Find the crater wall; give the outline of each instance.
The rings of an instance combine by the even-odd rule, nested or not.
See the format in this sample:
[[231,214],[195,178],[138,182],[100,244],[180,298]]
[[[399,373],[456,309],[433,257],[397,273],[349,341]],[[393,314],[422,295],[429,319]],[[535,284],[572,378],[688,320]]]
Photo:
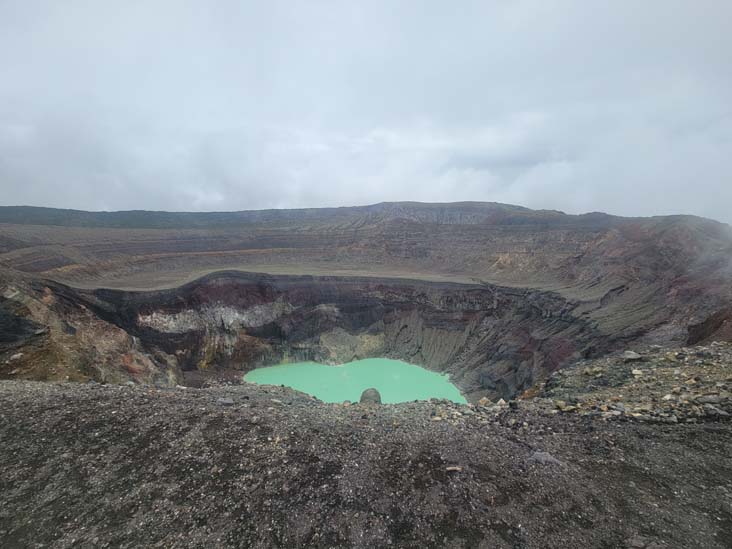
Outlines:
[[[290,360],[313,360],[332,364],[376,356],[400,359],[446,373],[470,399],[486,394],[511,398],[561,366],[577,358],[607,352],[613,343],[578,312],[578,304],[550,292],[514,289],[484,284],[473,285],[385,279],[266,275],[236,272],[213,274],[176,289],[146,292],[111,290],[80,291],[55,283],[32,282],[35,293],[47,302],[46,318],[54,317],[65,326],[66,346],[85,356],[85,376],[102,381],[121,369],[110,368],[114,353],[127,357],[122,369],[128,378],[149,383],[199,383],[207,378],[238,378],[249,369]],[[69,339],[85,338],[71,346]],[[52,328],[45,338],[54,340]]]

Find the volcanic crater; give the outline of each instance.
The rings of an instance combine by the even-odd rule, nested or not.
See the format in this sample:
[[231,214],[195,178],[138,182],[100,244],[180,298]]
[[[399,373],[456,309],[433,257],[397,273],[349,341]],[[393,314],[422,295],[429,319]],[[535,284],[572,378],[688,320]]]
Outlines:
[[[0,545],[11,547],[420,547],[441,548],[728,547],[732,534],[732,344],[732,230],[727,225],[695,217],[622,218],[596,213],[577,216],[492,203],[425,204],[387,203],[368,207],[219,213],[100,212],[0,207]],[[260,366],[308,360],[335,364],[368,357],[395,358],[448,374],[470,403],[434,399],[397,404],[325,403],[290,388],[242,383],[244,373]]]
[[432,204],[388,203],[368,207],[203,214],[148,212],[91,213],[37,208],[0,208],[0,262],[4,287],[0,305],[0,320],[4,326],[0,375],[15,379],[67,379],[199,386],[213,380],[239,380],[245,371],[281,362],[310,360],[335,364],[368,357],[396,358],[448,374],[468,399],[517,397],[572,361],[647,343],[697,343],[728,330],[732,237],[727,225],[695,217],[623,218],[599,214],[576,216],[491,203]]
[[488,393],[511,398],[572,359],[592,356],[608,349],[608,341],[585,319],[572,313],[578,306],[553,293],[483,284],[454,284],[409,280],[347,277],[276,276],[227,271],[213,274],[173,290],[142,292],[111,290],[76,292],[56,287],[55,295],[63,295],[72,308],[74,303],[82,304],[103,320],[125,331],[135,339],[137,348],[162,363],[176,363],[186,383],[195,383],[211,375],[232,376],[256,367],[291,361],[314,361],[338,364],[368,357],[393,357],[448,374],[467,396],[478,398]]

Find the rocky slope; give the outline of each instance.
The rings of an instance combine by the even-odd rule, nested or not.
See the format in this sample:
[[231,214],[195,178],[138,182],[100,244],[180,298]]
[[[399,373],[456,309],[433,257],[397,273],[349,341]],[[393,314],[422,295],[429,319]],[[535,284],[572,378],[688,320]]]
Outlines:
[[[732,238],[726,225],[687,216],[633,219],[596,214],[577,216],[496,204],[435,204],[397,203],[355,208],[192,214],[149,212],[94,213],[30,208],[0,208],[0,243],[0,323],[8,327],[0,343],[0,378],[130,381],[162,385],[195,384],[210,376],[240,377],[243,370],[293,357],[338,362],[371,356],[400,358],[453,374],[455,382],[474,400],[484,395],[510,397],[546,379],[551,372],[579,358],[592,358],[614,350],[654,343],[668,345],[730,339],[732,300]],[[220,270],[226,266],[285,274],[276,276]],[[141,286],[149,289],[98,289],[99,284],[110,287]],[[176,282],[172,288],[157,288],[161,281]],[[343,275],[302,277],[309,272]]]
[[163,285],[176,286],[208,272],[228,268],[288,274],[334,274],[394,276],[459,281],[482,280],[502,285],[553,289],[589,299],[599,299],[612,289],[611,298],[629,303],[644,295],[638,289],[653,286],[654,299],[665,299],[669,306],[693,293],[718,295],[719,279],[729,279],[732,231],[728,225],[690,216],[625,218],[596,213],[577,216],[492,203],[425,204],[415,203],[386,203],[366,207],[217,213],[119,212],[98,213],[38,208],[0,208],[0,266],[37,274],[76,286],[149,289]]
[[[699,378],[700,390],[688,387],[688,401],[710,392],[722,398],[717,408],[730,410],[729,390],[732,377],[732,347],[719,346],[673,351],[680,381],[653,383],[612,371],[616,391],[623,391],[627,415],[602,412],[608,387],[592,372],[593,385],[574,383],[589,376],[585,370],[611,366],[606,362],[570,367],[535,399],[464,406],[442,401],[387,405],[330,405],[285,388],[244,385],[203,389],[162,389],[117,385],[0,381],[0,461],[0,545],[7,547],[268,547],[587,548],[727,548],[732,538],[732,425],[727,414],[701,414],[692,422],[653,422],[633,413],[638,398],[660,406],[671,383],[689,386],[687,378]],[[642,367],[661,380],[666,378],[663,352],[650,350]],[[557,395],[580,406],[558,408],[554,399]]]
[[720,419],[727,420],[732,416],[732,345],[714,342],[708,346],[674,349],[653,346],[639,353],[630,351],[598,359],[579,361],[568,368],[553,373],[548,380],[525,394],[523,398],[531,398],[532,406],[541,406],[552,413],[573,414],[610,420],[671,424],[700,422]]

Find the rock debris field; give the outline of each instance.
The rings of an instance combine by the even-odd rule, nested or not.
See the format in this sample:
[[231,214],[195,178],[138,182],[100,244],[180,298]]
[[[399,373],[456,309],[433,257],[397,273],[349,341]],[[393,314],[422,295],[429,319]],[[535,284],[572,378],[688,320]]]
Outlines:
[[286,388],[244,384],[196,389],[158,389],[142,386],[7,381],[0,383],[0,547],[245,547],[624,548],[732,548],[732,432],[730,390],[732,386],[732,348],[729,344],[685,349],[645,349],[577,364],[555,375],[523,400],[465,405],[436,401],[396,404],[327,404]]

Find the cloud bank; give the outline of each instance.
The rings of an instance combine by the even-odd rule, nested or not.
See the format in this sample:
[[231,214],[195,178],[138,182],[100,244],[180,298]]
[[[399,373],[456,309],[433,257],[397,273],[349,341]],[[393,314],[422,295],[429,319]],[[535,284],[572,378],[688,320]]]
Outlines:
[[692,213],[732,223],[732,3],[725,0],[618,2],[520,0],[487,2],[267,2],[160,0],[119,2],[0,0],[0,202],[88,209],[223,210],[351,205],[393,200],[449,201],[470,200],[497,201],[572,212],[601,211],[625,215]]

